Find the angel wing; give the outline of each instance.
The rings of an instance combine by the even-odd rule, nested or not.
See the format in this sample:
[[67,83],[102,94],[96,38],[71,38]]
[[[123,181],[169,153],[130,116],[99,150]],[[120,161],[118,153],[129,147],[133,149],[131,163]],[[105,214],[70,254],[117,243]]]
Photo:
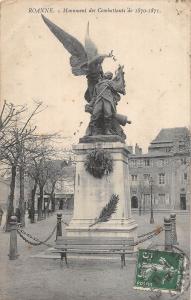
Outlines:
[[88,57],[84,47],[78,40],[53,23],[43,15],[42,16],[43,20],[50,30],[57,38],[63,45],[67,51],[71,54],[70,60],[70,64],[72,68],[72,73],[76,76],[83,75],[87,75],[88,73]]
[[95,44],[91,39],[89,33],[89,22],[88,22],[86,34],[85,41],[85,50],[87,54],[88,61],[88,65],[91,66],[93,64],[101,64],[106,57],[112,57],[112,52],[108,54],[100,54],[99,55],[98,50]]
[[102,55],[99,54],[96,46],[90,38],[89,33],[89,23],[88,23],[86,36],[85,39],[85,47],[75,38],[56,25],[43,15],[42,16],[43,20],[50,30],[57,38],[61,42],[65,48],[71,55],[70,59],[70,63],[72,68],[72,72],[75,76],[84,75],[91,75],[91,74],[95,75],[96,73],[99,75],[102,62],[103,62],[104,58],[108,57],[112,57],[111,53],[107,55],[106,54]]
[[100,56],[98,53],[97,47],[96,46],[92,40],[90,39],[89,32],[89,22],[88,22],[86,35],[85,38],[85,50],[87,54],[88,62],[90,64],[94,61],[95,61],[96,58]]

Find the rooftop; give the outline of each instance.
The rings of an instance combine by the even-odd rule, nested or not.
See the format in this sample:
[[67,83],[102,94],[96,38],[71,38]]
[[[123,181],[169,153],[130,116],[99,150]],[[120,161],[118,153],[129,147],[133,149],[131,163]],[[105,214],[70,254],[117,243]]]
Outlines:
[[187,127],[177,127],[173,128],[167,128],[161,129],[159,133],[156,137],[151,143],[151,144],[160,143],[165,143],[172,142],[178,140],[180,141],[183,140],[189,136],[189,131]]

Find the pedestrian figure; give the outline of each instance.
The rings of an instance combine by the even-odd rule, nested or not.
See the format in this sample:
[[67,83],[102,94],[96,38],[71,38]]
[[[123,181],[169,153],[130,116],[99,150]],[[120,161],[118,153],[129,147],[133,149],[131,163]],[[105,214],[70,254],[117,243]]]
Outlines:
[[0,207],[0,227],[2,222],[2,217],[4,212],[1,206]]

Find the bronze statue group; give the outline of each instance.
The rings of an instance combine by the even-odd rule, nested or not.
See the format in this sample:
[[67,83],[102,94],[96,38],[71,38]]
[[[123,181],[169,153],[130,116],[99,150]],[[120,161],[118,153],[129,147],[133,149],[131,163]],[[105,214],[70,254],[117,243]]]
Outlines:
[[43,20],[50,30],[63,45],[66,50],[71,54],[70,63],[72,69],[72,73],[76,76],[86,75],[88,88],[85,93],[84,97],[88,103],[85,107],[85,111],[91,114],[90,121],[86,132],[86,136],[111,135],[119,136],[123,142],[127,138],[121,126],[124,126],[128,123],[132,123],[123,115],[117,114],[116,107],[121,98],[120,94],[125,95],[125,84],[123,66],[119,65],[119,66],[115,73],[115,77],[111,72],[104,73],[102,67],[103,60],[107,57],[111,57],[115,61],[116,61],[112,50],[109,54],[99,55],[97,48],[90,38],[89,35],[89,23],[88,25],[85,40],[85,44],[84,46],[75,38],[53,23],[48,19],[42,15]]

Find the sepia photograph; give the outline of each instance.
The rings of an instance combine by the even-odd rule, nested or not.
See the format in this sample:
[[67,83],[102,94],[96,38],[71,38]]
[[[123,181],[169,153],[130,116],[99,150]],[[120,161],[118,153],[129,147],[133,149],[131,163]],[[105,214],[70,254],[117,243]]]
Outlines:
[[190,196],[191,182],[190,163],[191,159],[190,108],[191,84],[190,68],[191,48],[191,0],[2,0],[0,4],[0,222],[0,300],[176,300],[190,300]]

